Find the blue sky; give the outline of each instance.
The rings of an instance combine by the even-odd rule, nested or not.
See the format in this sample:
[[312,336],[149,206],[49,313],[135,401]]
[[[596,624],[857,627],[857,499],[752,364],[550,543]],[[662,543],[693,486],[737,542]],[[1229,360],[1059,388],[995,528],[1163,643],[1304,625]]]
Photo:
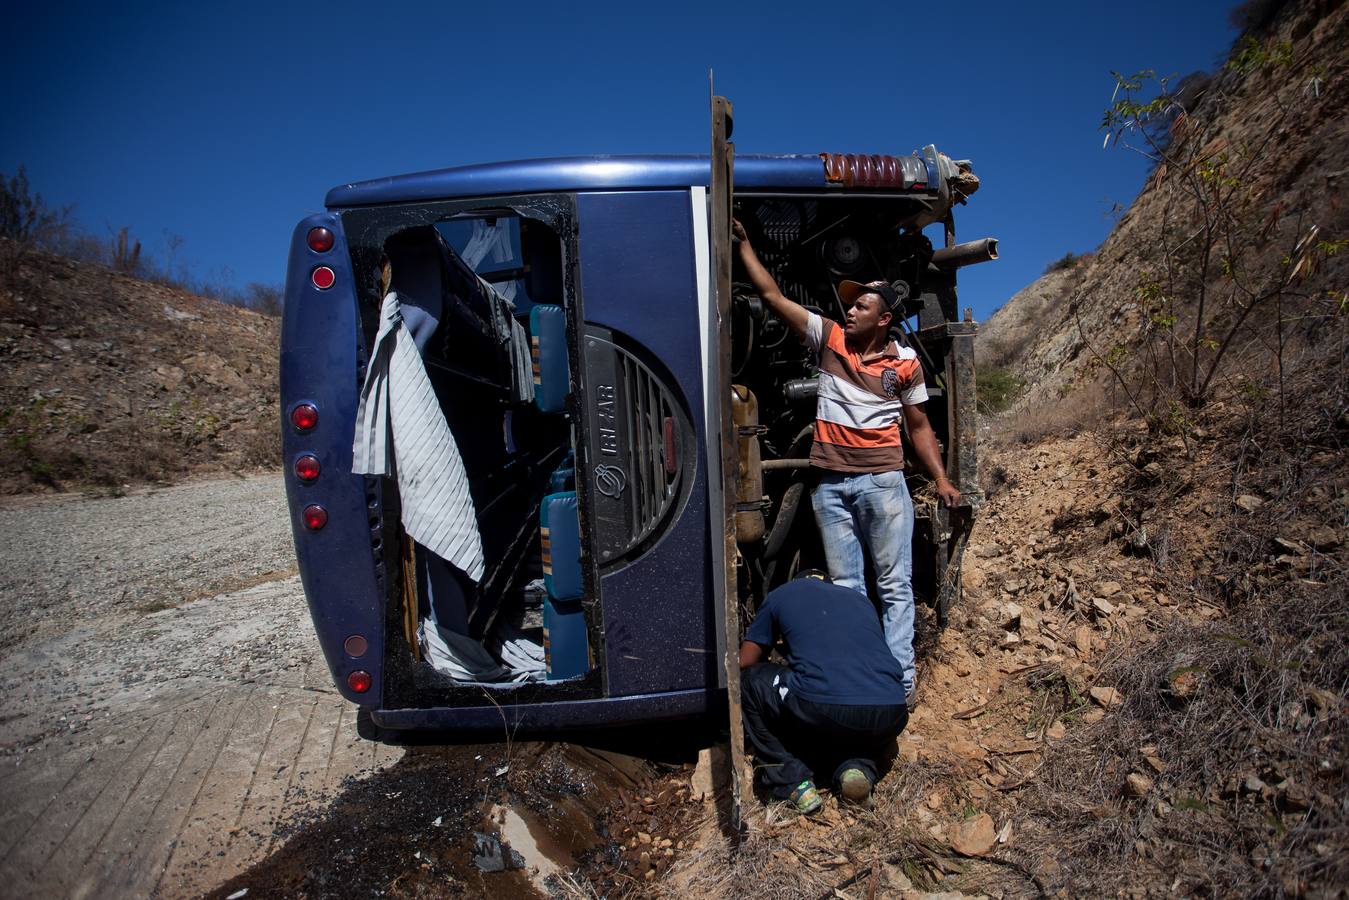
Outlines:
[[182,236],[177,256],[205,280],[282,282],[290,230],[337,183],[474,162],[589,153],[706,152],[708,137],[707,71],[735,105],[737,152],[907,152],[931,142],[955,158],[972,158],[985,186],[957,216],[961,237],[1000,237],[1003,259],[962,272],[962,300],[982,319],[1064,253],[1090,251],[1109,233],[1113,204],[1127,204],[1141,184],[1145,163],[1124,149],[1103,151],[1099,122],[1113,85],[1109,71],[1148,68],[1181,74],[1215,67],[1235,36],[1227,21],[1229,2],[1141,0],[1127,4],[968,2],[957,4],[838,3],[676,4],[645,12],[638,4],[325,2],[302,4],[22,4],[8,15],[12,37],[0,62],[0,172],[26,165],[31,184],[52,204],[75,203],[77,220],[99,235],[126,225],[162,260],[168,233]]

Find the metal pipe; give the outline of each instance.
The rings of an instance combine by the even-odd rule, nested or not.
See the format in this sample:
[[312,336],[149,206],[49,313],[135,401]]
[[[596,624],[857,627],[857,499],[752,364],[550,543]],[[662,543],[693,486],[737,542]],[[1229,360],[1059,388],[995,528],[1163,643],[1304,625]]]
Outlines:
[[[806,486],[798,468],[791,484],[785,492],[777,514],[765,539],[764,559],[772,561],[776,559],[783,549],[793,528],[794,523],[799,513]],[[788,450],[788,458],[794,460],[799,459],[801,453],[806,452],[813,442],[814,425],[807,425],[798,432]]]
[[814,377],[805,379],[796,379],[788,381],[783,384],[783,393],[788,402],[794,403],[807,401],[813,402],[817,399],[819,383]]
[[782,459],[777,459],[763,460],[761,464],[763,470],[768,471],[807,468],[811,465],[811,461],[806,458],[786,458]]
[[765,541],[764,558],[770,560],[774,559],[779,555],[795,521],[805,489],[805,483],[797,479],[785,492],[777,515],[769,531]]
[[992,238],[985,238],[979,240],[957,244],[934,251],[932,257],[932,263],[941,268],[951,269],[998,259],[997,245],[999,240]]
[[759,409],[756,397],[749,388],[738,384],[731,384],[731,405],[733,422],[737,426],[736,441],[738,471],[735,521],[737,542],[744,544],[753,544],[761,540],[766,530],[765,516],[761,504],[764,498],[759,431]]

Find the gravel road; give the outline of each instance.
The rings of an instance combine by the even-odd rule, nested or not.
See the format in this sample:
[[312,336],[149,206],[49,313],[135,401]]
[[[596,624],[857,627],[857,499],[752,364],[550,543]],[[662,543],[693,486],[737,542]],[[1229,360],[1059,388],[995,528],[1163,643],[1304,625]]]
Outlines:
[[0,719],[7,727],[0,753],[20,752],[57,734],[73,735],[98,718],[224,681],[283,683],[298,680],[317,651],[297,575],[281,476],[274,473],[240,478],[218,478],[102,499],[73,496],[21,498],[0,503],[0,532],[8,536],[0,551],[0,652],[12,687],[0,702]]
[[[423,742],[413,753],[358,738],[354,707],[338,695],[319,651],[296,572],[280,474],[207,480],[115,498],[33,497],[0,501],[0,527],[9,538],[0,551],[0,661],[7,676],[0,719],[0,884],[6,897],[227,897],[249,887],[252,896],[379,894],[400,881],[416,896],[445,894],[542,896],[544,875],[576,864],[571,851],[590,853],[600,874],[613,862],[591,824],[623,784],[636,791],[650,770],[638,760],[548,742],[442,746]],[[470,862],[477,829],[500,831],[535,869],[487,874]],[[653,808],[634,805],[649,830]]]

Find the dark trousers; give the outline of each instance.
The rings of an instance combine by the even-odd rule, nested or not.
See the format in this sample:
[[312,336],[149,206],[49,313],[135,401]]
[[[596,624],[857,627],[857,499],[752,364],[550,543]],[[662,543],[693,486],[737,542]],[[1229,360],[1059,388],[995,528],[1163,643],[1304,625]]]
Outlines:
[[873,784],[878,780],[885,748],[906,726],[908,715],[906,705],[846,705],[819,703],[796,696],[794,692],[783,692],[790,669],[777,664],[762,663],[741,671],[742,713],[745,733],[754,748],[756,773],[760,783],[774,798],[785,799],[797,785],[819,773],[827,773],[834,784],[846,768],[860,768]]

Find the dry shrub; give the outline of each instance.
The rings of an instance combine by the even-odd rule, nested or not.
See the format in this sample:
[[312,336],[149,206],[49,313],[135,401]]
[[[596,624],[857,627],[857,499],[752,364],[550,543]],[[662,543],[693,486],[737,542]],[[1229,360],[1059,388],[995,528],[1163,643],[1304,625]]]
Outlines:
[[[1180,628],[1104,670],[1101,681],[1119,686],[1128,699],[1120,712],[1094,729],[1086,729],[1049,755],[1022,811],[1031,821],[1024,846],[1053,853],[1062,863],[1057,885],[1077,895],[1114,893],[1124,882],[1171,881],[1181,893],[1214,895],[1299,893],[1311,886],[1343,885],[1349,876],[1349,830],[1342,779],[1349,739],[1342,714],[1349,657],[1343,642],[1343,594],[1293,590],[1276,599],[1241,605],[1225,623]],[[1125,785],[1129,774],[1142,774],[1153,783],[1142,797],[1131,796]],[[1150,756],[1164,764],[1159,774],[1146,759]]]
[[[1343,638],[1349,619],[1349,582],[1343,543],[1343,492],[1347,486],[1345,444],[1349,437],[1349,395],[1339,358],[1311,362],[1288,383],[1287,404],[1277,408],[1260,398],[1228,396],[1210,469],[1187,474],[1205,481],[1222,472],[1230,498],[1265,497],[1252,513],[1236,508],[1224,515],[1211,542],[1156,561],[1175,598],[1192,597],[1207,614],[1174,619],[1160,637],[1103,663],[1097,682],[1117,687],[1127,699],[1118,712],[1094,728],[1079,729],[1046,756],[1041,772],[1022,798],[1022,849],[1032,855],[1051,854],[1060,862],[1045,880],[1073,895],[1115,894],[1130,885],[1153,884],[1187,895],[1294,895],[1349,884],[1349,797],[1343,787],[1349,744],[1345,713],[1349,681],[1349,646]],[[1164,486],[1139,484],[1131,488],[1165,510]],[[1169,521],[1171,530],[1194,529],[1194,522]]]
[[1095,382],[1087,381],[1077,385],[1063,385],[1056,402],[1024,401],[1016,403],[1007,411],[992,419],[995,429],[981,435],[981,443],[995,450],[1034,444],[1051,437],[1068,437],[1098,428],[1115,418],[1117,408],[1110,402],[1108,389]]
[[264,409],[255,416],[253,421],[239,428],[233,438],[240,465],[247,467],[268,468],[275,467],[282,458],[281,445],[281,430],[277,423],[280,413],[274,409]]

